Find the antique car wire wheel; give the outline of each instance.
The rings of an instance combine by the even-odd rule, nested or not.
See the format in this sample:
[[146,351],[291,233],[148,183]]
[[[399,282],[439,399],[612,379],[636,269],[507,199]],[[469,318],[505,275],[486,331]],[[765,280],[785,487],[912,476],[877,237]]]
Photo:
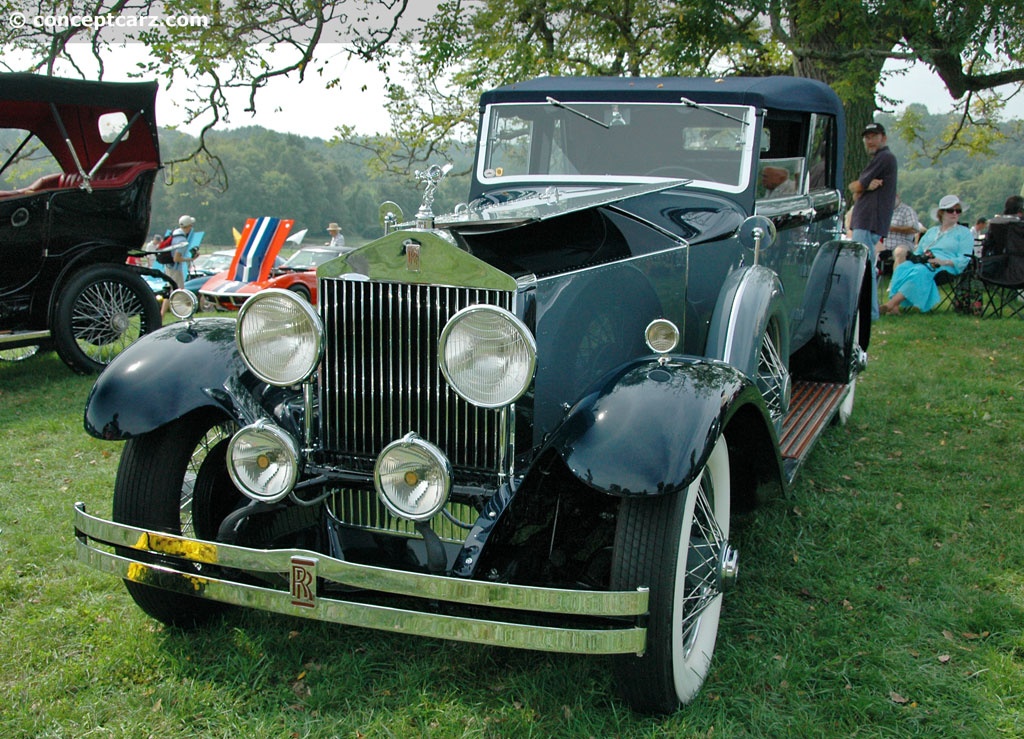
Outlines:
[[724,437],[719,437],[703,470],[684,492],[652,498],[627,498],[621,502],[612,565],[611,589],[624,590],[644,586],[651,588],[646,652],[640,657],[621,655],[614,658],[616,687],[634,710],[647,713],[667,713],[692,700],[701,688],[708,673],[717,638],[723,589],[736,578],[736,552],[728,544],[731,492],[728,448]]
[[[852,415],[854,407],[857,378],[855,373],[850,380],[848,392],[840,405],[835,417],[835,422],[841,425],[845,425]],[[860,336],[861,326],[861,319],[860,310],[858,309],[855,314],[856,315],[851,337],[852,346],[849,353],[851,357],[851,363],[854,363],[854,358],[857,353],[862,352]]]
[[102,265],[87,268],[70,280],[63,289],[57,305],[52,331],[58,353],[64,362],[77,372],[86,374],[100,372],[119,354],[143,335],[156,330],[161,324],[160,308],[152,291],[139,275],[117,266]]
[[[125,445],[116,479],[113,504],[113,517],[115,521],[143,528],[209,540],[215,540],[221,521],[246,500],[232,485],[226,471],[225,458],[227,444],[235,425],[222,416],[202,411],[186,416],[148,433],[129,439]],[[168,625],[191,626],[202,622],[225,608],[222,604],[155,588],[140,582],[126,581],[126,586],[133,599],[147,614]]]
[[790,375],[786,360],[781,353],[781,329],[778,321],[773,318],[768,321],[763,335],[759,352],[756,383],[763,396],[772,421],[778,426],[788,409],[790,394]]

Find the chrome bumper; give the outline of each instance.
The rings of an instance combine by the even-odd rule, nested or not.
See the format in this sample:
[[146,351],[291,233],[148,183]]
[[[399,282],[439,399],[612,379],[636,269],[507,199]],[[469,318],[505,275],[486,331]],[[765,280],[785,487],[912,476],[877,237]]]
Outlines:
[[[258,550],[149,531],[100,519],[86,513],[84,503],[75,503],[74,520],[77,558],[93,567],[131,581],[200,598],[306,618],[408,634],[500,646],[557,652],[593,654],[644,653],[647,629],[640,625],[648,610],[648,590],[613,592],[567,590],[474,581],[386,569],[342,561],[305,550]],[[365,590],[423,599],[423,611],[318,596],[317,579]],[[522,621],[497,621],[428,611],[435,602],[518,611]],[[233,572],[280,575],[288,590],[232,580]],[[582,618],[595,618],[594,628],[563,627],[528,623],[540,619],[550,622],[559,616],[576,623]],[[125,554],[125,548],[143,553],[138,560]],[[611,625],[609,619],[623,619],[622,629]],[[215,571],[204,575],[203,566]]]

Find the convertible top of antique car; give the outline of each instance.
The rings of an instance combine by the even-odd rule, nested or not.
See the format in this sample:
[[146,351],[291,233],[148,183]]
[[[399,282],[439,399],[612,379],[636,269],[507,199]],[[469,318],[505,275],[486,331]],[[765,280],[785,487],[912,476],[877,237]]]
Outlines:
[[[433,197],[450,164],[419,171],[424,199],[410,222],[392,201],[380,206],[384,236],[318,267],[315,305],[286,290],[262,290],[243,302],[237,321],[195,317],[195,297],[176,290],[171,307],[184,321],[161,329],[105,371],[90,394],[84,422],[94,437],[126,440],[110,521],[76,507],[79,557],[123,579],[138,605],[163,623],[193,625],[231,604],[394,632],[540,650],[610,655],[616,689],[636,711],[668,712],[695,698],[711,667],[724,593],[738,576],[738,552],[730,541],[730,516],[784,492],[826,427],[849,416],[870,333],[871,257],[864,245],[842,240],[842,108],[834,93],[818,82],[786,78],[705,80],[542,78],[484,94],[469,198],[451,214],[434,217]],[[162,387],[161,397],[147,404],[142,384]]]
[[[45,144],[66,173],[77,173],[76,154],[83,169],[88,173],[109,150],[105,165],[111,166],[128,162],[149,162],[155,168],[159,162],[159,146],[155,112],[157,82],[110,83],[48,77],[25,73],[0,74],[0,99],[3,103],[2,121],[5,128],[19,128],[31,131]],[[110,148],[110,142],[102,139],[99,130],[89,124],[103,111],[133,111],[137,116],[116,147]],[[75,145],[75,155],[69,150],[66,141],[70,132]],[[54,115],[51,104],[55,106],[59,116]]]

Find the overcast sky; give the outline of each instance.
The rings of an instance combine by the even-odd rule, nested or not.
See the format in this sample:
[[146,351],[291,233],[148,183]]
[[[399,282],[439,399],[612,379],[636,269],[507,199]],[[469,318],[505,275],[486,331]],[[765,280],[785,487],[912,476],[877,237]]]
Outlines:
[[[256,116],[243,112],[249,101],[246,94],[239,94],[233,102],[228,126],[259,125],[274,130],[331,139],[338,125],[353,125],[359,133],[369,134],[387,131],[389,122],[383,108],[384,77],[372,66],[346,58],[340,47],[326,46],[317,54],[328,61],[326,78],[341,77],[342,89],[325,90],[320,78],[313,71],[300,85],[295,78],[276,79],[258,94]],[[953,102],[938,77],[922,65],[916,65],[905,75],[891,77],[881,90],[883,95],[902,101],[902,105],[917,103],[925,104],[931,113],[941,113],[949,110]],[[157,120],[163,126],[182,125],[184,118],[181,102],[188,80],[183,77],[168,87],[163,85],[158,97]],[[106,79],[112,81],[127,79],[145,49],[141,44],[128,44],[107,56]],[[1024,95],[1019,95],[1008,107],[1006,117],[1024,119]],[[197,133],[200,125],[183,128],[190,133]]]

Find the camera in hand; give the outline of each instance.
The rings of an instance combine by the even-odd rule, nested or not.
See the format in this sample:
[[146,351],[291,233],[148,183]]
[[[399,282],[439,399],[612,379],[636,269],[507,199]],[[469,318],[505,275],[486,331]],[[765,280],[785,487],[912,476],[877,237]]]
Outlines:
[[914,253],[909,253],[906,258],[909,262],[917,264],[927,264],[930,260],[934,258],[933,253],[929,250],[922,254]]

